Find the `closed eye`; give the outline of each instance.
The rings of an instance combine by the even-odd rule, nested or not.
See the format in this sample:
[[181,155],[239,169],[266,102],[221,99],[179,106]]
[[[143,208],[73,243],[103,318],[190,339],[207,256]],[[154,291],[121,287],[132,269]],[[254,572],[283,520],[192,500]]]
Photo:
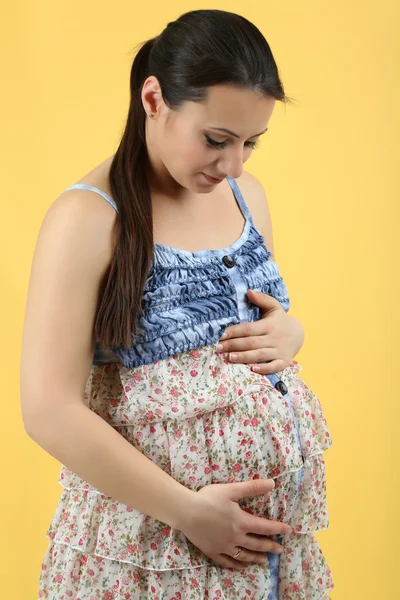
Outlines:
[[[226,147],[226,142],[218,142],[209,137],[208,135],[204,134],[206,139],[207,143],[208,146],[216,149],[222,149]],[[259,138],[257,141],[253,142],[245,142],[245,145],[253,149],[256,149],[259,145]]]

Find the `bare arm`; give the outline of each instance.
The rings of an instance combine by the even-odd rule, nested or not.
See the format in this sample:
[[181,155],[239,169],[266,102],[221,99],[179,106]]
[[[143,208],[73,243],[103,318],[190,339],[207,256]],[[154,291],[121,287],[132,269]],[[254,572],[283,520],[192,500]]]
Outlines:
[[196,493],[181,485],[128,442],[104,420],[85,406],[83,401],[86,382],[89,375],[94,350],[93,327],[101,279],[109,264],[112,250],[112,231],[115,219],[114,209],[90,192],[71,190],[61,195],[49,210],[43,222],[38,239],[33,260],[26,308],[21,357],[21,408],[26,431],[31,438],[54,457],[103,493],[137,510],[179,529]]

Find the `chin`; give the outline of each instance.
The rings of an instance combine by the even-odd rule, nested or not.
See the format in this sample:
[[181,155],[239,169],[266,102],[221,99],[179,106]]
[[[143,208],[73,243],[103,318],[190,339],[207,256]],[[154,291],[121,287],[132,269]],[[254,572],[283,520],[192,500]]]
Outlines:
[[215,186],[209,184],[201,185],[203,184],[199,184],[196,186],[196,190],[192,190],[194,191],[198,194],[206,194],[210,193],[214,190]]
[[211,192],[215,187],[215,185],[210,184],[206,182],[201,174],[197,172],[197,174],[191,176],[188,180],[188,185],[184,186],[191,192],[198,194],[206,194]]

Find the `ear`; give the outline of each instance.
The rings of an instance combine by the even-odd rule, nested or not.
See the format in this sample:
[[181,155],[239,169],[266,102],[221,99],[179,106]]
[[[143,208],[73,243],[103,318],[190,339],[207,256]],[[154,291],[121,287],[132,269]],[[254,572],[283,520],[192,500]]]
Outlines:
[[150,75],[145,81],[142,87],[141,96],[143,107],[147,114],[159,114],[161,105],[163,103],[162,92],[158,79],[154,75]]

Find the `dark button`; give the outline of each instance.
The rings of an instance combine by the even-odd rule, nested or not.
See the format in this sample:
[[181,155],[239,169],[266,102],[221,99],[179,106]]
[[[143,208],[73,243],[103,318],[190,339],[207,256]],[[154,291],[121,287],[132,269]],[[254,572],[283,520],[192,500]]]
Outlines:
[[234,259],[226,255],[224,256],[223,256],[222,260],[224,263],[228,268],[232,268],[235,264],[235,263]]
[[287,394],[288,390],[286,385],[285,384],[282,380],[280,380],[275,384],[275,388],[283,395]]

